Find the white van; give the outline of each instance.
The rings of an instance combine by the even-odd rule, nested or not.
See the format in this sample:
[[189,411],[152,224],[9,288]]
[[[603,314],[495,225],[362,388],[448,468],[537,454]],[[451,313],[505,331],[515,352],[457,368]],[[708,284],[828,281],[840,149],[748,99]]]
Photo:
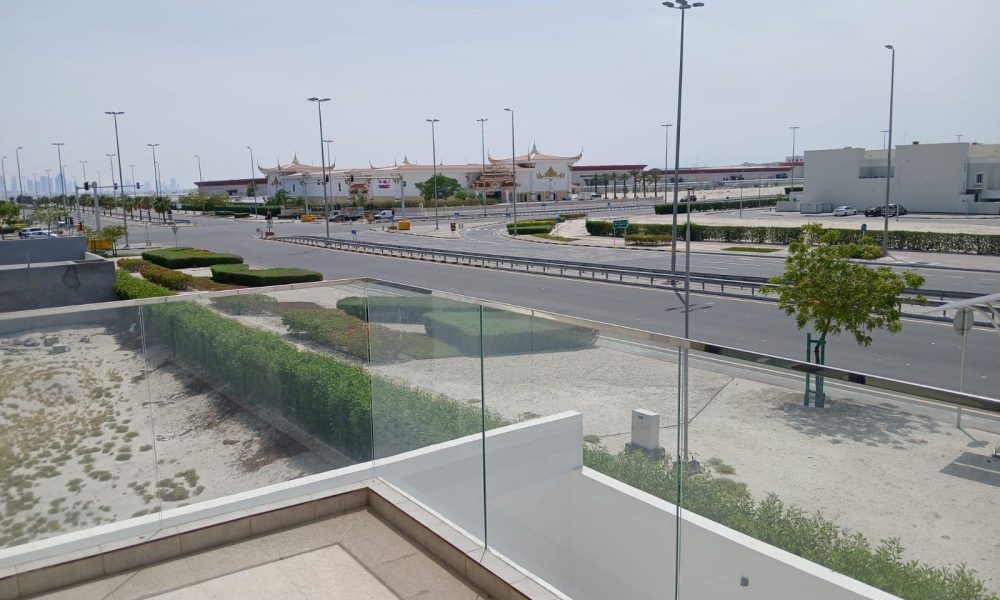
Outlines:
[[391,209],[387,209],[378,212],[374,217],[376,221],[390,221],[394,219],[394,214]]
[[34,234],[40,232],[48,232],[44,227],[34,226],[22,228],[19,232],[19,237],[24,238],[30,237]]

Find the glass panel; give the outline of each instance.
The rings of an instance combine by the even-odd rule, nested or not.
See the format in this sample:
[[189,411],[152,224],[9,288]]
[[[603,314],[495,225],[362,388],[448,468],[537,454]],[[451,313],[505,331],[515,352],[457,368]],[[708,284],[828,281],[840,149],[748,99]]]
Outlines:
[[[376,459],[389,459],[376,463],[376,473],[429,506],[481,540],[486,536],[483,505],[482,426],[482,391],[480,343],[480,307],[474,303],[457,301],[398,287],[369,285],[366,298],[353,299],[343,307],[369,319],[371,357],[374,441]],[[391,460],[393,456],[447,442],[455,442],[432,458],[413,456],[402,466]]]
[[0,520],[0,549],[155,511],[160,501],[146,482],[155,481],[155,429],[150,419],[140,313],[134,308],[64,312],[47,316],[0,319],[0,492],[3,498]]
[[[155,485],[168,501],[164,509],[248,490],[354,464],[371,459],[370,399],[366,363],[366,348],[342,341],[346,335],[339,321],[332,326],[328,316],[340,298],[356,295],[362,288],[354,286],[321,286],[275,292],[241,290],[239,294],[215,295],[195,301],[144,306],[150,373],[150,394],[157,427],[157,457],[161,474]],[[360,345],[365,345],[364,326],[360,326]],[[359,334],[356,328],[346,333]]]
[[[633,486],[662,485],[670,476],[656,477],[673,440],[676,405],[676,353],[650,342],[648,337],[583,321],[558,320],[527,310],[484,308],[483,319],[486,409],[495,424],[520,424],[486,437],[488,531],[490,548],[525,566],[571,598],[666,598],[673,585],[673,570],[664,569],[664,563],[673,560],[674,513],[636,511],[629,496],[622,494],[620,504],[604,477]],[[658,545],[644,547],[630,542],[643,532],[657,537]],[[577,411],[581,416],[558,415],[565,411]]]
[[[806,395],[806,374],[787,369],[692,351],[690,371],[690,458],[683,481],[685,509],[902,598],[986,598],[1000,592],[1000,562],[995,557],[1000,526],[989,512],[1000,503],[1000,460],[995,455],[1000,425],[996,415],[964,409],[961,428],[956,427],[956,408],[925,399],[828,378],[824,380],[825,406],[817,408],[815,394]],[[697,543],[704,538],[704,527],[686,519],[683,524],[681,562],[682,598],[719,595],[718,577],[702,567],[706,556]],[[777,576],[771,582],[751,581],[750,585],[778,585],[789,578]],[[765,595],[781,596],[780,588],[766,588]]]

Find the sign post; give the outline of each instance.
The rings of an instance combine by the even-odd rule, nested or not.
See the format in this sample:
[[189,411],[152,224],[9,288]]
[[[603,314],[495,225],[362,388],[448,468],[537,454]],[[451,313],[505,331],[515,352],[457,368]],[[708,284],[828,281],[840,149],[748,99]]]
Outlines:
[[[616,238],[618,230],[622,230],[623,239],[625,235],[629,224],[628,219],[617,219],[612,221],[613,233],[613,238]],[[624,240],[623,243],[624,246]]]
[[[953,329],[962,336],[960,367],[960,392],[964,392],[965,370],[965,362],[968,334],[972,328],[974,323],[974,312],[972,308],[965,307],[958,310],[955,315],[953,322]],[[961,429],[962,409],[960,405],[957,410],[956,426]]]

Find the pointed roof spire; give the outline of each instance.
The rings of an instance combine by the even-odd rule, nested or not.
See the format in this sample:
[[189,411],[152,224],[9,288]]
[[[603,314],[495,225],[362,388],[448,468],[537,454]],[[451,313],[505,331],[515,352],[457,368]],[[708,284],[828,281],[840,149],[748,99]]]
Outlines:
[[537,147],[534,140],[533,139],[532,147],[530,153],[531,155],[538,154],[538,152]]
[[411,164],[406,154],[404,154],[403,165],[406,165]]
[[293,154],[293,159],[292,164],[298,164],[299,162],[297,158],[297,153]]

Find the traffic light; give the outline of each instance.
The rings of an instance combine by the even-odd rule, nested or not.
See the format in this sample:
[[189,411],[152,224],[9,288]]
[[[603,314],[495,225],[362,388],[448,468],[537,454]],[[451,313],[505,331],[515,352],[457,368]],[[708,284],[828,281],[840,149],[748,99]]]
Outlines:
[[113,184],[113,188],[116,192],[118,188],[118,183],[116,182],[114,183]]
[[135,189],[138,190],[141,188],[141,184],[137,182],[136,184],[135,182]]
[[89,191],[90,187],[90,186],[89,182],[84,181],[84,190],[85,190]]

